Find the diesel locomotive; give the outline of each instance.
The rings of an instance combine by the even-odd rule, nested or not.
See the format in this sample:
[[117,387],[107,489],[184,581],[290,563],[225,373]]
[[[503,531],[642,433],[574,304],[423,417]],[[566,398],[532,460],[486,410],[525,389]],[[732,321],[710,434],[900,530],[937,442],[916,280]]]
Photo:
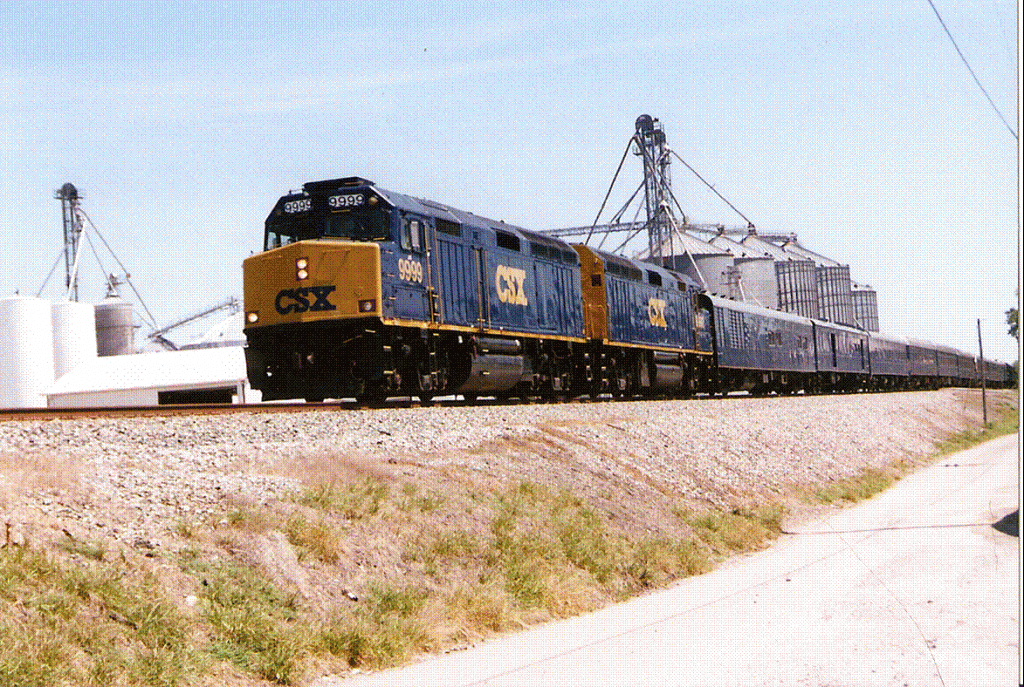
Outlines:
[[350,397],[374,403],[398,395],[429,399],[437,395],[558,398],[574,396],[675,396],[743,390],[780,393],[895,389],[979,384],[982,374],[991,386],[1006,385],[1010,373],[1006,366],[924,342],[903,340],[706,295],[690,278],[665,268],[577,245],[434,202],[388,191],[361,177],[311,182],[280,198],[266,220],[263,249],[243,263],[247,375],[266,400],[303,398],[309,401]]

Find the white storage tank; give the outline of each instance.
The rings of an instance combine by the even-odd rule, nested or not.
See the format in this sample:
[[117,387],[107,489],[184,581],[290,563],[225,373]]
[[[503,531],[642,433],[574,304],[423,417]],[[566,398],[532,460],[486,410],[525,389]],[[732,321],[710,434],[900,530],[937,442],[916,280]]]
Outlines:
[[132,305],[116,295],[109,296],[95,306],[95,319],[97,348],[99,357],[129,354],[134,353],[134,318]]
[[96,358],[98,354],[96,330],[95,307],[91,304],[72,301],[61,301],[52,304],[53,351],[55,379],[58,379],[82,362]]
[[725,251],[683,231],[673,232],[665,254],[661,262],[666,267],[682,273],[696,281],[702,288],[715,295],[729,296],[729,277],[733,264],[733,257]]
[[729,298],[772,309],[779,309],[779,295],[774,259],[766,256],[761,252],[728,238],[720,231],[709,243],[734,257],[733,268],[734,272],[730,280]]
[[706,251],[705,253],[688,253],[669,256],[663,259],[664,266],[675,271],[680,272],[691,278],[711,294],[726,297],[730,296],[729,283],[729,275],[733,265],[733,257],[723,252]]
[[779,293],[774,261],[770,258],[748,257],[735,257],[734,262],[738,277],[737,282],[740,293],[734,298],[738,300],[772,309],[779,309]]
[[47,407],[44,392],[54,381],[54,367],[51,304],[48,300],[17,295],[0,299],[0,409]]

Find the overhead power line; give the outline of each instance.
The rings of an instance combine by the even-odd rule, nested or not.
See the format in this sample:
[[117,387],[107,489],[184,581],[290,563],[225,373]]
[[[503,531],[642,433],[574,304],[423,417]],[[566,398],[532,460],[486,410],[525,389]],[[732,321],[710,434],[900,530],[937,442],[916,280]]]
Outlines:
[[973,70],[948,28],[932,0],[927,0],[933,10],[941,25],[965,65],[976,83],[996,113],[1014,138],[1019,140],[1019,136],[1012,128],[993,101]]

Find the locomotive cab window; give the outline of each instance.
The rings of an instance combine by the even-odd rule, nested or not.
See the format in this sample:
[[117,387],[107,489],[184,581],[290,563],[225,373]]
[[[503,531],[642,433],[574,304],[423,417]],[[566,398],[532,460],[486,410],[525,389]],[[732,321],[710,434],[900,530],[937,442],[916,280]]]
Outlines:
[[453,236],[460,237],[461,235],[461,224],[456,223],[445,219],[437,218],[436,223],[437,231]]
[[[371,202],[362,202],[349,209],[324,214],[309,197],[286,202],[282,211],[276,212],[266,222],[265,251],[299,241],[324,237],[334,237],[362,241],[379,241],[391,238],[391,215],[389,210]],[[351,196],[342,195],[333,198],[347,198]],[[343,201],[335,201],[336,206]],[[348,201],[351,205],[357,201]]]
[[266,228],[265,245],[265,250],[276,248],[298,241],[320,237],[320,233],[311,217],[307,217],[292,221],[281,222]]
[[401,246],[403,250],[417,252],[422,252],[424,243],[423,224],[419,219],[408,219],[403,222],[401,234]]
[[384,208],[375,208],[361,211],[349,211],[328,216],[325,235],[364,241],[380,241],[390,238],[390,213]]

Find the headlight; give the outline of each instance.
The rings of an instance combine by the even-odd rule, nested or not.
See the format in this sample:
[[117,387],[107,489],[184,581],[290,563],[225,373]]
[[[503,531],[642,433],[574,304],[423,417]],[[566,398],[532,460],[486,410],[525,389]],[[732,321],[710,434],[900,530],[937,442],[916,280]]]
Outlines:
[[309,259],[305,257],[301,257],[295,260],[296,272],[296,279],[301,281],[308,279],[310,275],[308,270],[309,264]]
[[246,321],[250,324],[256,324],[259,319],[259,315],[257,311],[251,311],[246,314]]
[[374,299],[368,299],[366,300],[360,300],[358,304],[360,312],[366,313],[375,312],[376,302]]

